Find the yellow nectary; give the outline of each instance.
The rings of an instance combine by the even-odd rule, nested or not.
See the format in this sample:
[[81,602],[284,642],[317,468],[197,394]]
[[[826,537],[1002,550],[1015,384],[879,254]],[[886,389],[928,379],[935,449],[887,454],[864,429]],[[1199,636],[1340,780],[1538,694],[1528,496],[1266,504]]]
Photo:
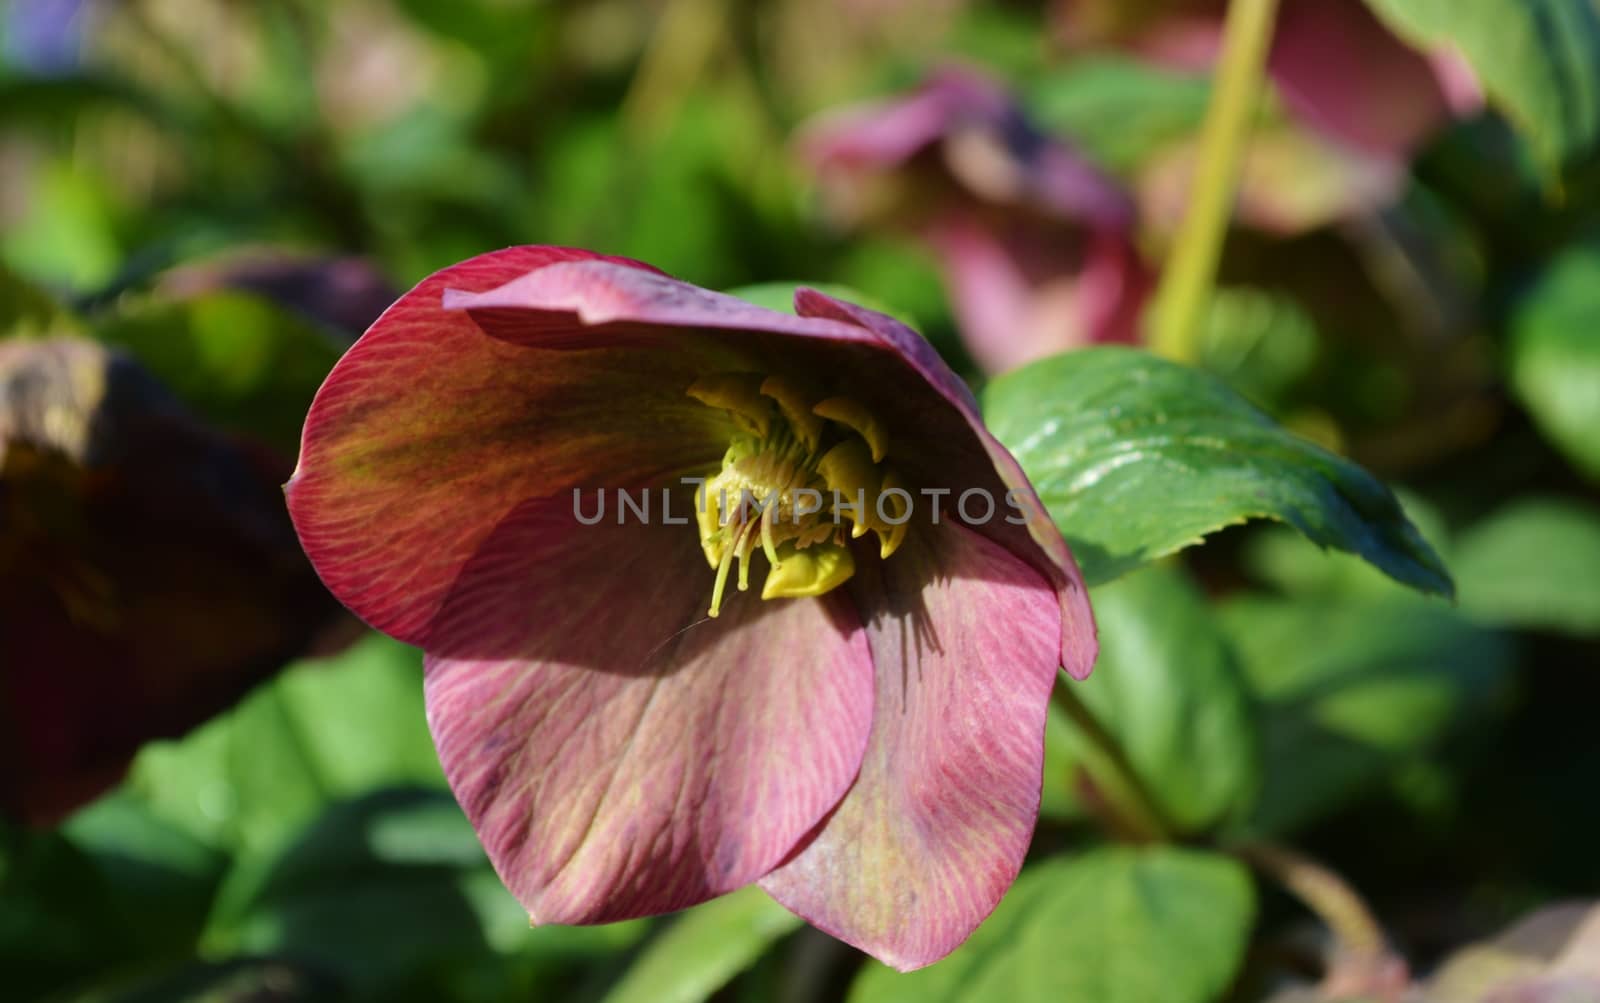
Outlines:
[[699,539],[709,565],[717,572],[708,614],[717,616],[734,559],[740,561],[738,588],[748,589],[751,557],[760,548],[771,567],[762,591],[762,599],[819,596],[848,581],[856,568],[848,541],[872,530],[880,537],[880,558],[888,558],[905,538],[911,497],[884,460],[890,448],[885,428],[869,410],[850,398],[824,396],[784,377],[734,371],[701,377],[687,390],[690,397],[730,414],[736,429],[718,471],[708,477],[695,498]]

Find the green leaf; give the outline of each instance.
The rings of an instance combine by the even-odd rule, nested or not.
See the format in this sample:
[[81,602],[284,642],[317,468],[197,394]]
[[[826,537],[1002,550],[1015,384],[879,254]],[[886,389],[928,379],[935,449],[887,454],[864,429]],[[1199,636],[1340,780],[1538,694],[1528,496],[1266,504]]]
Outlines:
[[1289,523],[1318,544],[1356,553],[1402,583],[1427,591],[1449,594],[1453,586],[1439,558],[1405,517],[1392,492],[1360,467],[1288,432],[1212,376],[1135,350],[1106,347],[1059,354],[997,378],[982,395],[988,426],[1016,456],[1067,539],[1090,584],[1109,581],[1146,562],[1199,542],[1204,534],[1257,517]]
[[32,832],[0,824],[0,968],[6,972],[6,994],[19,999],[39,999],[67,984],[131,959],[139,950],[131,943],[106,875],[89,854],[60,832]]
[[71,818],[64,828],[65,835],[86,854],[103,877],[108,896],[99,908],[116,917],[125,938],[141,952],[153,956],[185,949],[202,928],[225,869],[226,857],[179,827],[159,817],[148,805],[125,788],[97,801]]
[[1144,165],[1151,155],[1166,145],[1196,133],[1203,119],[1211,85],[1204,77],[1166,71],[1131,57],[1094,55],[1073,60],[1038,77],[1023,97],[1032,118],[1048,132],[1059,134],[1082,146],[1092,158],[1114,172],[1131,172]]
[[1585,474],[1600,481],[1600,347],[1596,329],[1600,321],[1600,247],[1587,247],[1565,253],[1534,286],[1513,315],[1508,352],[1509,377],[1518,396],[1545,434]]
[[[30,984],[58,987],[91,974],[90,957],[102,968],[119,966],[115,979],[168,977],[170,960],[189,957],[199,936],[221,955],[233,950],[302,949],[311,940],[383,953],[389,916],[474,917],[474,929],[495,948],[527,942],[527,917],[496,879],[475,837],[446,791],[424,719],[419,651],[373,633],[336,658],[300,663],[183,739],[151,744],[141,751],[124,786],[72,818],[56,840],[60,849],[38,845],[0,890],[0,960],[31,958],[17,973]],[[346,813],[314,839],[307,828],[341,799],[393,784],[431,787],[433,801],[411,813]],[[378,868],[422,866],[364,897],[352,882],[305,877],[336,874],[358,844]],[[385,962],[371,954],[347,959],[340,969],[360,978],[384,978]],[[313,859],[327,849],[333,862]]]
[[1290,399],[1292,389],[1304,380],[1318,358],[1319,338],[1315,319],[1289,295],[1247,286],[1233,286],[1215,289],[1202,319],[1199,350],[1201,366],[1219,377],[1251,401],[1273,411]]
[[160,815],[209,844],[231,852],[275,851],[335,800],[396,783],[418,783],[437,788],[445,786],[426,726],[418,651],[373,633],[336,659],[298,663],[236,707],[180,741],[154,744],[142,751],[130,775],[130,787]]
[[1249,874],[1235,860],[1216,854],[1173,848],[1111,848],[1072,858],[1058,858],[1027,868],[992,916],[954,954],[928,968],[905,975],[871,962],[852,986],[849,1003],[966,1003],[975,999],[1016,1003],[1204,1003],[1219,998],[1241,964],[1253,920],[1254,896]]
[[728,294],[771,310],[792,314],[794,310],[794,297],[797,290],[805,288],[892,316],[916,330],[916,322],[908,315],[892,308],[870,295],[840,284],[790,281],[775,281],[744,286],[727,290]]
[[1232,650],[1203,596],[1183,575],[1169,568],[1147,568],[1118,582],[1094,589],[1092,595],[1101,646],[1094,674],[1084,683],[1072,683],[1103,724],[1116,736],[1170,822],[1187,834],[1204,830],[1247,809],[1260,782],[1260,770],[1254,708]]
[[1370,0],[1369,5],[1397,34],[1419,46],[1432,49],[1452,47],[1464,56],[1489,96],[1530,139],[1537,155],[1553,179],[1600,147],[1600,12],[1590,0]]
[[[1346,553],[1326,551],[1313,545],[1293,530],[1283,526],[1262,526],[1245,541],[1241,556],[1243,568],[1251,578],[1277,592],[1294,597],[1329,596],[1343,598],[1365,596],[1394,597],[1398,589],[1396,583],[1369,564]],[[1450,538],[1444,517],[1433,505],[1416,494],[1402,490],[1396,492],[1406,518],[1449,559],[1453,556],[1449,548]],[[1466,588],[1464,582],[1458,582],[1458,589]]]
[[[226,888],[200,945],[206,956],[277,955],[312,961],[364,998],[394,999],[404,987],[406,999],[530,998],[534,980],[558,997],[557,977],[577,959],[626,946],[645,930],[639,923],[584,929],[530,928],[526,914],[496,878],[468,821],[447,792],[396,788],[331,806],[278,856],[253,861],[237,873]],[[463,993],[457,984],[469,979],[477,992]]]
[[1043,766],[1043,783],[1040,808],[1041,817],[1058,821],[1071,821],[1085,818],[1085,811],[1077,784],[1080,757],[1077,744],[1080,740],[1069,718],[1056,702],[1052,700],[1047,711]]
[[448,795],[438,792],[391,791],[331,807],[267,866],[249,869],[248,879],[235,879],[205,937],[204,950],[215,956],[282,953],[313,958],[327,966],[353,973],[359,981],[371,981],[403,965],[384,954],[411,955],[403,964],[415,964],[424,951],[486,950],[476,918],[456,886],[460,872],[485,863],[472,829]]
[[1514,652],[1506,638],[1474,624],[1450,607],[1389,589],[1389,594],[1343,598],[1326,595],[1292,600],[1245,596],[1224,604],[1218,611],[1262,706],[1265,774],[1261,795],[1248,828],[1277,834],[1314,820],[1385,781],[1402,765],[1416,762],[1445,735],[1481,717],[1499,694],[1512,666]]
[[[741,202],[739,187],[756,183],[766,173],[749,162],[741,142],[767,128],[734,93],[707,93],[685,101],[676,109],[671,128],[641,147],[617,116],[602,116],[561,130],[541,159],[544,188],[563,194],[541,206],[543,230],[551,241],[585,247],[605,247],[618,254],[649,262],[671,274],[692,275],[705,284],[730,285],[752,278],[751,259],[759,256],[770,270],[781,266],[774,260],[785,249],[760,243],[761,219],[748,216],[749,206]],[[743,178],[730,177],[733,165],[748,167]]]
[[1553,630],[1577,635],[1600,635],[1600,511],[1589,505],[1554,499],[1529,499],[1511,504],[1463,534],[1455,550],[1463,611],[1479,621],[1502,626]]
[[752,886],[684,912],[667,930],[648,944],[640,956],[606,997],[604,1003],[697,1003],[708,999],[753,962],[772,944],[801,926],[802,921]]
[[117,225],[120,207],[114,187],[98,167],[63,156],[44,160],[36,165],[19,165],[7,182],[8,188],[21,189],[21,212],[0,233],[0,260],[27,278],[82,290],[100,287],[114,276],[124,257]]
[[202,417],[226,429],[250,434],[291,452],[298,447],[300,429],[312,398],[343,350],[334,339],[304,320],[258,296],[237,292],[213,292],[182,302],[149,301],[106,318],[95,329],[101,341],[126,349]]
[[143,803],[123,790],[99,800],[50,833],[0,827],[0,966],[5,972],[8,999],[52,998],[68,986],[81,988],[85,980],[115,972],[123,980],[159,959],[187,956],[206,918],[227,861],[219,854],[153,814]]

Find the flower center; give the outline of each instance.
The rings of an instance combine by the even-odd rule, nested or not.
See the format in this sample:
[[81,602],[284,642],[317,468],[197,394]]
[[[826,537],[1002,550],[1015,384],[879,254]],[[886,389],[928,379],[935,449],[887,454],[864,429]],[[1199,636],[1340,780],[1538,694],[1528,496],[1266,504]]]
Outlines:
[[695,506],[700,544],[716,576],[708,615],[717,617],[734,560],[739,561],[738,589],[748,589],[751,560],[759,549],[770,566],[761,594],[763,599],[820,596],[849,580],[856,568],[848,540],[877,532],[881,559],[889,557],[904,541],[912,498],[883,460],[889,448],[885,428],[870,411],[848,397],[823,397],[786,378],[737,371],[701,377],[687,390],[690,397],[729,413],[736,428],[718,471],[707,478],[696,493]]

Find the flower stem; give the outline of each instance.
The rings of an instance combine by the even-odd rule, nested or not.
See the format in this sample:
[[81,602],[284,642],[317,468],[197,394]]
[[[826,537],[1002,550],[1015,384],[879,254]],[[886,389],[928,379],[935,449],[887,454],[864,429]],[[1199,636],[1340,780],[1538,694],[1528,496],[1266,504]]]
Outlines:
[[1233,0],[1228,4],[1220,62],[1202,133],[1200,157],[1188,205],[1153,307],[1151,345],[1158,353],[1189,363],[1197,359],[1202,317],[1209,300],[1238,188],[1239,176],[1253,119],[1259,104],[1278,0]]
[[1081,699],[1074,688],[1080,684],[1061,672],[1052,693],[1052,700],[1068,718],[1083,740],[1080,752],[1083,768],[1114,817],[1115,827],[1137,842],[1163,842],[1172,840],[1173,831],[1120,743]]
[[665,7],[642,56],[621,106],[624,126],[631,136],[649,139],[667,131],[675,114],[726,38],[725,0],[672,0]]
[[1253,842],[1232,847],[1235,854],[1289,891],[1328,927],[1342,952],[1352,957],[1381,958],[1389,955],[1388,940],[1375,916],[1357,891],[1338,874],[1325,865],[1294,849],[1267,842]]

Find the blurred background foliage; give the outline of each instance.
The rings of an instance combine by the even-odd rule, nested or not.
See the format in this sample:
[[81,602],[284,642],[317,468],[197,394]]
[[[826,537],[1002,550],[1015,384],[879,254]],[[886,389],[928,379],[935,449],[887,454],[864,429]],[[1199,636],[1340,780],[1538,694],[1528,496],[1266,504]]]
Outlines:
[[[1278,525],[1234,526],[1201,548],[1094,589],[1105,653],[1084,697],[1117,737],[1186,847],[1102,846],[1090,750],[1066,718],[1052,719],[1037,863],[966,949],[922,974],[900,979],[803,925],[751,890],[672,918],[588,929],[528,928],[445,789],[423,719],[419,654],[348,623],[273,535],[287,528],[270,487],[289,474],[305,408],[330,365],[400,288],[473,253],[516,243],[570,244],[639,258],[705,287],[834,282],[908,318],[977,382],[936,256],[909,228],[831,217],[792,138],[815,113],[904,90],[954,59],[1005,82],[1038,128],[1072,143],[1137,202],[1139,253],[1159,264],[1173,236],[1209,91],[1205,76],[1156,60],[1070,3],[865,0],[8,0],[0,24],[0,346],[69,335],[109,347],[42,376],[0,370],[0,432],[17,439],[0,457],[0,750],[8,753],[0,863],[0,974],[7,998],[60,1000],[947,1000],[1197,1000],[1336,991],[1336,941],[1290,896],[1212,848],[1291,838],[1357,886],[1419,974],[1541,904],[1600,894],[1600,752],[1591,718],[1600,700],[1600,78],[1600,28],[1589,0],[1530,5],[1556,24],[1546,48],[1522,52],[1486,0],[1481,23],[1441,25],[1438,3],[1375,2],[1411,41],[1453,40],[1478,73],[1492,107],[1453,117],[1387,169],[1382,197],[1372,195],[1373,164],[1304,127],[1289,100],[1269,99],[1245,168],[1244,194],[1200,340],[1202,365],[1293,430],[1404,486],[1407,511],[1453,572],[1460,601],[1423,597]],[[166,553],[221,553],[289,619],[263,624],[201,601],[231,578],[219,568],[125,580],[109,553],[181,535]],[[48,378],[99,388],[73,403],[48,464],[21,448],[29,389]],[[112,376],[135,362],[166,425],[135,442]],[[95,602],[124,588],[161,597],[160,629],[94,620]],[[236,471],[173,504],[167,462],[204,447],[203,471]],[[197,696],[182,669],[221,632],[260,640],[199,660],[230,685]],[[78,602],[65,629],[95,644],[59,644],[35,616],[38,588]],[[1499,961],[1535,975],[1553,956],[1505,950]],[[81,724],[80,701],[127,727]],[[136,697],[117,697],[128,666],[142,666]],[[38,529],[39,514],[71,511],[70,527]]]

